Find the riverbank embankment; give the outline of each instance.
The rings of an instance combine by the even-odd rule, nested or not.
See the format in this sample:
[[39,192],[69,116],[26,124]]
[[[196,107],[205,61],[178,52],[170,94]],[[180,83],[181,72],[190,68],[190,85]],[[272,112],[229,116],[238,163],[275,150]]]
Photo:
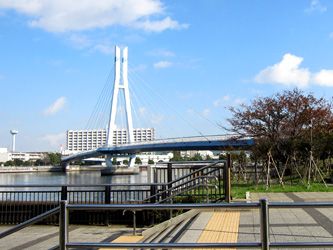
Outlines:
[[61,172],[63,171],[63,167],[59,166],[3,166],[1,167],[0,168],[0,173],[18,173],[35,172]]

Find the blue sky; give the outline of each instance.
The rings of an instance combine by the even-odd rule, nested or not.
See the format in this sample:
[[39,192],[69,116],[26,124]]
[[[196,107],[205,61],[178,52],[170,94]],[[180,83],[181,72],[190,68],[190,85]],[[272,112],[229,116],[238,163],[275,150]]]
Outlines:
[[92,126],[105,127],[98,123],[92,114],[95,106],[107,120],[108,110],[106,93],[102,94],[102,101],[98,97],[106,83],[107,76],[113,69],[114,45],[129,46],[130,84],[132,88],[135,122],[134,127],[155,127],[158,137],[171,137],[183,135],[216,134],[224,133],[215,124],[223,124],[230,115],[225,107],[248,103],[256,97],[270,95],[282,90],[298,87],[319,97],[333,98],[333,2],[326,0],[273,1],[173,0],[124,0],[120,1],[104,0],[97,1],[39,0],[0,0],[0,84],[1,90],[0,107],[0,147],[10,147],[10,129],[18,129],[17,150],[35,151],[58,150],[61,144],[65,145],[65,130],[70,129],[81,129]]

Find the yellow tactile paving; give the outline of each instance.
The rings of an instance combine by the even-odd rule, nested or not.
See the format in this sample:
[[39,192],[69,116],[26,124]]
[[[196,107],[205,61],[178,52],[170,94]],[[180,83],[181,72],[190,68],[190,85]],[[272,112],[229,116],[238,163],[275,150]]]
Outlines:
[[[205,228],[201,234],[197,242],[200,243],[232,243],[237,242],[240,216],[240,212],[236,211],[215,211],[212,216]],[[225,249],[227,248],[222,248]]]
[[[111,242],[116,243],[135,243],[141,241],[143,238],[143,236],[125,235],[124,236],[120,236],[116,239],[113,241]],[[115,250],[113,249],[120,250],[126,250],[126,248],[104,248],[102,249],[107,249],[111,250],[111,249]]]

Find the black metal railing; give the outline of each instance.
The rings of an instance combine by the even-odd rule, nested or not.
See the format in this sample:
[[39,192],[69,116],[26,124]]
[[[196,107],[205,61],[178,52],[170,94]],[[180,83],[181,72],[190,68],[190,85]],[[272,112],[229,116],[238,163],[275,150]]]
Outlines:
[[[194,203],[199,202],[215,202],[223,199],[225,191],[225,187],[222,183],[224,178],[222,178],[224,172],[222,167],[226,165],[222,162],[217,162],[203,166],[188,167],[189,173],[173,180],[174,169],[171,163],[167,165],[167,175],[169,182],[163,183],[137,184],[110,184],[86,185],[0,185],[0,224],[17,224],[34,217],[58,206],[61,200],[67,200],[69,204],[132,204],[173,202],[171,203],[188,202]],[[76,223],[103,224],[107,224],[111,221],[114,222],[122,216],[106,214],[107,215],[90,213],[82,215],[73,215],[73,219]],[[59,221],[56,216],[46,220],[46,223],[55,224]],[[143,219],[150,215],[143,215]]]
[[[26,227],[59,213],[59,245],[51,249],[63,250],[72,248],[79,249],[84,249],[88,248],[92,249],[111,248],[133,248],[148,249],[152,248],[163,249],[206,248],[259,248],[263,250],[268,250],[272,248],[333,248],[333,241],[323,242],[318,241],[312,242],[270,242],[270,219],[269,221],[270,208],[280,209],[291,208],[333,208],[333,202],[274,202],[270,203],[267,199],[262,199],[258,202],[243,203],[185,204],[138,204],[134,205],[114,204],[105,205],[97,204],[68,204],[67,201],[62,200],[59,206],[29,220],[0,233],[0,239],[17,232]],[[242,210],[240,209],[259,209],[260,225],[260,242],[245,242],[227,243],[223,242],[203,243],[195,243],[191,242],[185,243],[128,243],[84,242],[71,242],[69,236],[69,218],[72,211],[110,211],[114,210],[129,211],[133,212],[133,234],[136,234],[136,212],[144,210],[176,210],[193,209],[204,210],[217,208],[232,209]]]
[[[224,196],[225,192],[224,187],[222,184],[224,169],[227,163],[220,161],[209,164],[203,164],[201,163],[192,168],[186,167],[188,173],[174,180],[172,180],[174,176],[174,171],[175,169],[171,162],[163,170],[166,175],[170,181],[166,183],[162,190],[153,194],[144,201],[153,203],[172,202],[182,201],[195,203],[200,202],[206,202],[211,201],[215,202],[221,200]],[[163,168],[157,168],[161,171]],[[183,167],[180,169],[184,170]],[[157,172],[161,174],[162,172]]]
[[[171,180],[174,180],[180,178],[189,174],[193,172],[194,171],[206,166],[217,162],[216,160],[214,161],[193,161],[179,162],[157,163],[152,169],[153,173],[152,174],[152,178],[154,183],[165,183],[170,182],[169,172],[170,164],[171,166]],[[225,162],[223,161],[219,161],[220,164],[225,164]]]
[[[152,195],[151,191],[158,191],[166,189],[166,184],[111,184],[107,185],[68,185],[64,186],[54,185],[0,185],[0,224],[17,224],[34,217],[58,206],[61,200],[67,200],[71,204],[126,204],[141,203],[148,197]],[[104,224],[110,221],[115,221],[122,218],[121,216],[109,214],[105,215],[89,213],[90,214],[73,215],[74,221],[80,224]],[[45,220],[45,223],[52,224],[58,224],[58,219],[56,215]]]
[[[267,199],[262,199],[258,202],[244,203],[213,203],[201,204],[148,204],[126,205],[77,205],[71,204],[67,205],[66,201],[62,202],[62,227],[59,228],[59,246],[60,250],[64,250],[70,248],[81,249],[90,248],[94,249],[113,248],[158,249],[163,249],[208,248],[259,248],[263,250],[268,250],[272,248],[333,248],[333,241],[325,242],[316,241],[314,242],[270,242],[270,219],[269,221],[270,208],[277,208],[281,209],[288,208],[307,208],[311,207],[318,208],[333,208],[333,202],[274,202],[270,203]],[[136,211],[149,210],[177,210],[192,209],[205,210],[218,208],[242,210],[243,209],[259,209],[260,225],[260,242],[245,242],[227,243],[223,242],[207,243],[195,243],[191,242],[187,243],[121,243],[71,242],[68,236],[68,227],[69,223],[68,212],[75,210],[97,210],[101,211],[108,210],[125,210],[133,212],[133,234],[136,234]]]

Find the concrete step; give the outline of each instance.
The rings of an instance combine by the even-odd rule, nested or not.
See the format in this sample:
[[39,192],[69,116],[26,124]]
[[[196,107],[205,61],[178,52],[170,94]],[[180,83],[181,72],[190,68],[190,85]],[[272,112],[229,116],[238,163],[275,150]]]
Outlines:
[[166,241],[164,241],[168,236],[168,235],[172,233],[177,227],[179,225],[172,225],[170,226],[161,232],[156,235],[157,236],[153,238],[150,242],[157,243],[161,243]]
[[194,219],[199,212],[199,211],[195,210],[191,210],[187,212],[172,218],[166,221],[144,231],[142,234],[144,237],[142,241],[145,242],[153,242],[157,243],[162,242],[176,242],[178,239],[187,228]]
[[202,232],[205,228],[208,222],[212,216],[213,212],[200,212],[184,232],[179,238],[177,241],[177,242],[182,243],[192,243],[197,242]]
[[163,242],[177,242],[183,234],[189,227],[194,220],[195,220],[196,216],[195,217],[189,218],[180,223],[168,234],[166,236],[163,240]]

